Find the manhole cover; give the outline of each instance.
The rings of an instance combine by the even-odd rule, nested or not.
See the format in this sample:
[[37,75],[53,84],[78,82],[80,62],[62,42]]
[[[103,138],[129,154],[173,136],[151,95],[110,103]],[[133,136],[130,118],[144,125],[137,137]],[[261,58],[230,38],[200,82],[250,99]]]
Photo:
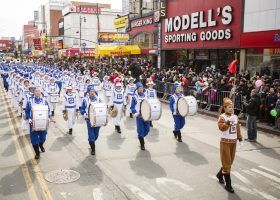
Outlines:
[[80,174],[78,172],[71,170],[65,170],[59,169],[61,170],[55,170],[50,172],[45,175],[45,178],[48,182],[60,184],[70,183],[75,181],[79,179],[80,178]]

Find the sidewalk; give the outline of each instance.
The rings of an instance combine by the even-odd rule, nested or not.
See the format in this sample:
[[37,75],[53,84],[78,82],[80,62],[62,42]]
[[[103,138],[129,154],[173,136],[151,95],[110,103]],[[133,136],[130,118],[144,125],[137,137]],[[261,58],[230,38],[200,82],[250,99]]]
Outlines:
[[[257,122],[257,126],[258,130],[262,131],[266,133],[275,135],[280,136],[280,130],[270,126],[264,123],[259,122],[258,124]],[[218,115],[218,113],[214,111],[210,111],[203,109],[199,108],[198,113],[200,114],[209,116],[217,119]],[[246,120],[240,119],[238,120],[240,121],[242,126],[246,126]],[[169,103],[168,101],[160,99],[160,101],[165,103]]]

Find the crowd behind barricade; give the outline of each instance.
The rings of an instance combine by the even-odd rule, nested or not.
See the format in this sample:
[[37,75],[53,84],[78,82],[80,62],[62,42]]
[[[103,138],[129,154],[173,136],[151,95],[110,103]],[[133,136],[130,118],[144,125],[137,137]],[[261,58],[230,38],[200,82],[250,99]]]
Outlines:
[[[74,72],[80,71],[82,75],[86,70],[90,71],[91,76],[98,75],[101,81],[105,75],[109,75],[112,82],[116,77],[120,76],[127,81],[132,76],[145,85],[148,79],[152,79],[156,85],[155,87],[159,98],[169,100],[174,83],[180,82],[183,87],[185,95],[192,95],[196,97],[200,106],[208,110],[217,110],[222,104],[223,97],[231,97],[234,101],[235,109],[241,118],[245,117],[248,112],[245,105],[251,98],[251,90],[257,89],[260,100],[260,106],[258,114],[258,120],[280,128],[280,117],[274,117],[270,114],[271,110],[276,109],[280,114],[280,82],[277,75],[270,76],[269,70],[261,73],[257,73],[252,77],[248,71],[240,73],[235,75],[230,73],[226,67],[217,70],[207,66],[205,70],[198,72],[196,67],[189,67],[184,65],[176,66],[171,68],[157,69],[150,61],[141,59],[130,60],[124,59],[118,60],[97,60],[99,61],[86,60],[82,61],[76,60],[69,61],[65,60],[45,60],[37,61],[40,65],[53,66],[61,71],[66,70]],[[124,80],[124,85],[128,82]]]

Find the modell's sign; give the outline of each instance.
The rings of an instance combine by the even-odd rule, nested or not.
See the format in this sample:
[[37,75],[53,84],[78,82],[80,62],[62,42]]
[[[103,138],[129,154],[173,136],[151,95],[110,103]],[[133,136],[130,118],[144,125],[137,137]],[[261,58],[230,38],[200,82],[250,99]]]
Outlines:
[[131,22],[131,28],[141,27],[146,25],[150,25],[153,24],[153,19],[151,16],[150,18],[146,18],[137,20]]
[[[210,9],[206,11],[203,10],[201,11],[190,13],[186,13],[186,14],[165,19],[165,25],[164,29],[165,33],[165,37],[164,39],[165,43],[181,43],[203,41],[217,41],[228,40],[232,38],[233,31],[230,27],[233,20],[233,8],[229,4],[225,6],[216,8],[217,9]],[[197,30],[200,30],[199,34]]]

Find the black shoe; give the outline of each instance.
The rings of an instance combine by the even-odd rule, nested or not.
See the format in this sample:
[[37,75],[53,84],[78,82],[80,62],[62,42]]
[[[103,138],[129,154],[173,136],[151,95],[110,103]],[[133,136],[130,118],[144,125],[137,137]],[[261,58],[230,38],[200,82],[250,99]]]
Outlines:
[[68,132],[70,136],[71,134],[72,136],[73,131],[72,128],[68,130],[70,131]]
[[41,150],[41,152],[45,152],[45,150],[43,146],[43,143],[39,143],[39,146]]
[[120,126],[116,126],[117,133],[121,134],[121,131]]
[[91,155],[95,155],[95,142],[89,142],[91,149]]
[[130,114],[130,118],[133,118],[133,116],[131,112]]
[[144,138],[139,137],[140,146],[141,150],[145,151],[145,145]]
[[150,127],[153,127],[152,121],[150,121]]
[[181,131],[178,131],[177,133],[178,135],[178,139],[177,137],[178,142],[182,142]]
[[223,178],[222,169],[222,167],[218,173],[217,173],[216,177],[218,178],[219,182],[219,183],[224,184],[225,183]]
[[176,140],[178,136],[178,132],[177,131],[173,131],[174,137]]
[[51,112],[52,117],[54,117],[54,111]]
[[231,179],[230,174],[224,174],[226,184],[225,188],[228,192],[233,193],[234,193],[234,189],[232,187],[231,183]]
[[35,145],[33,145],[33,146],[35,153],[35,158],[37,161],[40,157],[39,145],[37,144]]

